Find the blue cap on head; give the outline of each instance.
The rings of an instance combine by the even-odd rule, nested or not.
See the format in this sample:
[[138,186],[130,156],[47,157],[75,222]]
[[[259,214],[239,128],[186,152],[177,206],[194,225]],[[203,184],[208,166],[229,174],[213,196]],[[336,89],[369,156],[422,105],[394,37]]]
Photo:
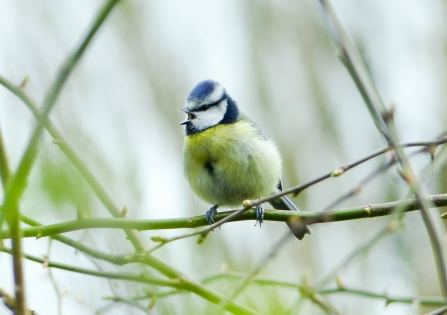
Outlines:
[[187,100],[194,101],[203,100],[213,92],[217,84],[218,85],[220,84],[216,82],[211,80],[206,80],[197,84],[193,89],[189,95]]

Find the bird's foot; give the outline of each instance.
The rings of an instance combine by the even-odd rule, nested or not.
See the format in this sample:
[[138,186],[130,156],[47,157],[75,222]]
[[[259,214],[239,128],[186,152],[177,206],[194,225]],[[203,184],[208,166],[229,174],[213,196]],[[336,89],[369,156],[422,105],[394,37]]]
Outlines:
[[256,217],[256,222],[255,226],[259,223],[260,228],[263,222],[264,216],[264,209],[262,205],[257,205],[259,206],[255,206],[254,211],[255,209]]
[[205,217],[208,224],[210,225],[214,223],[214,217],[217,212],[218,205],[214,205],[205,213]]

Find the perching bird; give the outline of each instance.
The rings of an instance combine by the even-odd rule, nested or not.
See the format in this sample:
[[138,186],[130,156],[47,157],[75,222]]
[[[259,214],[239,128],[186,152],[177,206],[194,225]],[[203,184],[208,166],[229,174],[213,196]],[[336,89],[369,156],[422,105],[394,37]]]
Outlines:
[[[235,101],[228,95],[223,86],[214,81],[207,80],[199,83],[191,92],[182,111],[187,114],[187,119],[180,124],[185,126],[185,140],[183,156],[183,167],[185,176],[193,192],[202,200],[213,205],[206,213],[206,218],[209,224],[214,222],[214,216],[219,206],[230,207],[240,206],[245,199],[255,199],[268,196],[277,192],[281,189],[280,179],[282,168],[282,160],[276,145],[270,140],[266,139],[258,126],[240,111]],[[299,211],[295,205],[285,196],[269,201],[275,209]],[[294,223],[286,222],[294,235],[301,240],[305,234],[311,234],[311,227],[296,222]],[[264,213],[262,206],[256,206],[256,220],[262,224]]]

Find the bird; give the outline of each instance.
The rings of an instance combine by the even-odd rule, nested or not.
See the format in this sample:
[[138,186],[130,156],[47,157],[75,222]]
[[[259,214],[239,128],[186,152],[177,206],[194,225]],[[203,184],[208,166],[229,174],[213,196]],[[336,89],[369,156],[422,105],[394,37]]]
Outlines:
[[[281,184],[282,160],[277,147],[272,140],[266,138],[259,127],[240,110],[237,104],[220,83],[212,80],[206,80],[198,83],[191,91],[182,110],[188,117],[179,125],[184,125],[185,135],[183,154],[183,173],[193,193],[201,200],[213,206],[204,214],[208,224],[212,224],[218,207],[236,207],[241,205],[244,200],[248,199],[253,200],[271,195],[282,190]],[[286,222],[295,237],[302,240],[305,235],[313,233],[311,227],[298,222]],[[283,196],[274,199],[269,202],[274,209],[300,211],[289,198]],[[261,226],[264,215],[263,205],[255,206],[256,220]]]

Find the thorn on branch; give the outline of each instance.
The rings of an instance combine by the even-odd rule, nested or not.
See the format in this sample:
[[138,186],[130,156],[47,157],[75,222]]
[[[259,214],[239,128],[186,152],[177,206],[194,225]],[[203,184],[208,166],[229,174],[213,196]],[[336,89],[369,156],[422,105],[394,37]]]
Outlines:
[[435,152],[438,146],[439,145],[429,145],[425,147],[427,148],[426,149],[429,154],[430,154],[432,164],[434,162]]
[[25,89],[29,80],[29,75],[26,75],[22,81],[19,86],[20,89]]
[[410,172],[405,168],[403,169],[398,170],[398,173],[404,181],[408,183],[410,186],[414,184],[416,180]]
[[389,136],[385,130],[375,121],[374,120],[374,124],[375,124],[377,128],[384,137],[386,140],[389,146],[392,142]]
[[126,218],[128,213],[128,209],[126,205],[125,205],[122,210],[120,215],[122,218]]
[[388,122],[394,119],[394,115],[396,107],[394,103],[390,104],[388,111],[385,112],[381,114],[383,119],[387,125],[388,123]]
[[83,209],[79,207],[77,207],[77,211],[76,212],[78,221],[79,220],[81,220],[86,218],[86,211]]
[[65,141],[60,139],[53,139],[53,140],[52,142],[57,145],[61,145],[65,143]]
[[166,240],[163,236],[157,235],[153,236],[151,236],[151,240],[154,242],[159,242],[163,243],[167,241]]
[[207,236],[210,232],[210,230],[209,230],[207,231],[206,231],[200,234],[200,237],[198,239],[197,244],[201,244],[206,238]]
[[155,306],[157,300],[157,296],[155,295],[153,295],[147,307],[148,310],[152,310]]
[[338,275],[335,280],[338,288],[343,290],[345,286],[344,285],[343,279],[342,279],[341,275]]

